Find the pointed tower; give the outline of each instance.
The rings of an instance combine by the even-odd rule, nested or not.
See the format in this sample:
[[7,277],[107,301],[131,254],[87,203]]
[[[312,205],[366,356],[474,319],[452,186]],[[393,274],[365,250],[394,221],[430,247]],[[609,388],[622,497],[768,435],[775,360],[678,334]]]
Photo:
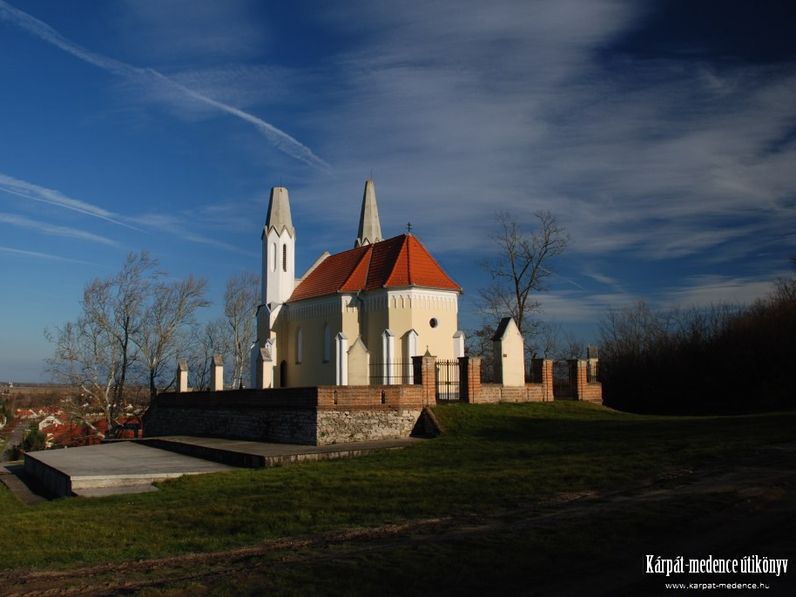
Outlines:
[[382,236],[376,200],[375,186],[372,179],[366,180],[362,203],[360,219],[357,238],[354,246],[357,247],[364,245],[376,243],[382,241]]
[[272,187],[266,220],[261,236],[262,242],[262,301],[270,311],[269,328],[273,325],[279,306],[287,301],[293,292],[295,281],[295,230],[292,224],[288,192],[285,187]]

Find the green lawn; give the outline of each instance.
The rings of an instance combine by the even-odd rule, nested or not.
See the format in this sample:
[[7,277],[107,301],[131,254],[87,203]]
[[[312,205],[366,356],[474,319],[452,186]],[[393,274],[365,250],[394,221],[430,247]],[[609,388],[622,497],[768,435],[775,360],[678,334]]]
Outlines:
[[434,410],[446,432],[440,437],[404,450],[386,452],[362,458],[301,464],[272,469],[248,470],[186,478],[160,484],[160,492],[92,499],[62,499],[26,508],[4,489],[0,489],[0,509],[4,518],[0,530],[1,568],[34,567],[54,568],[107,561],[158,557],[181,553],[217,550],[256,543],[265,539],[439,516],[450,514],[472,515],[522,507],[562,493],[621,487],[677,469],[745,453],[756,446],[793,441],[796,412],[732,417],[653,417],[623,414],[591,404],[565,403],[472,406],[457,404],[439,406]]

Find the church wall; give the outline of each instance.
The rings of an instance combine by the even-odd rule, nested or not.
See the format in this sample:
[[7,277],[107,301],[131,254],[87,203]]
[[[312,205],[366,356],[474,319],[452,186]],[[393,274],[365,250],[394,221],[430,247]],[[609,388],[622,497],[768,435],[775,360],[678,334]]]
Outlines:
[[[374,368],[380,363],[385,362],[385,356],[382,350],[382,335],[385,330],[389,328],[389,321],[386,292],[382,291],[370,291],[366,296],[364,303],[364,331],[363,338],[371,354],[371,363]],[[394,334],[396,330],[392,330]]]
[[[418,334],[416,349],[418,354],[424,354],[427,347],[431,354],[442,360],[453,359],[453,336],[458,330],[458,295],[454,292],[413,289],[388,292],[389,310],[389,326],[396,336],[396,353],[402,362],[406,353],[406,332],[413,328]],[[432,327],[431,319],[436,319],[436,327]]]
[[341,295],[342,305],[341,304],[342,313],[342,331],[348,340],[349,347],[353,344],[360,333],[360,324],[361,302],[355,295]]
[[[285,360],[287,367],[287,383],[288,387],[335,384],[335,366],[334,337],[342,328],[343,299],[336,295],[331,297],[326,297],[289,304],[286,317],[279,330],[281,353],[278,360]],[[301,333],[301,348],[299,356],[299,329]]]

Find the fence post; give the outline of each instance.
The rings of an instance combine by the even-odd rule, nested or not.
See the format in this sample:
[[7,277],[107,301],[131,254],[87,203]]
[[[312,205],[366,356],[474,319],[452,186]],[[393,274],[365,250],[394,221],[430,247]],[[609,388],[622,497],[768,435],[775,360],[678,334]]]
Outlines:
[[459,357],[459,385],[460,401],[468,403],[476,403],[480,401],[481,379],[481,357]]
[[211,391],[223,391],[223,357],[219,354],[217,354],[212,357],[211,386]]
[[413,356],[412,358],[415,375],[414,378],[414,383],[423,386],[423,404],[426,406],[436,404],[436,357],[430,354],[427,350],[423,356]]
[[553,361],[549,359],[544,359],[542,362],[542,373],[543,395],[543,401],[553,401],[554,399]]
[[188,391],[188,365],[186,359],[178,359],[177,378],[177,392],[184,393]]
[[258,349],[256,363],[256,369],[255,373],[256,383],[255,387],[258,389],[264,389],[273,387],[273,363],[271,353],[271,342],[269,338],[264,347]]

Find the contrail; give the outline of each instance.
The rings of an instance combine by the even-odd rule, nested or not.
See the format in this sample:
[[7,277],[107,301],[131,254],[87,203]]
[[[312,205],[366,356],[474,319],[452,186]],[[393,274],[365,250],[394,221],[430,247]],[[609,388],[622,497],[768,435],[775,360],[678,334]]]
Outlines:
[[5,246],[0,246],[0,252],[4,252],[14,254],[46,259],[69,262],[87,265],[97,266],[99,264],[92,262],[68,258],[51,254],[13,248]]
[[112,246],[118,246],[118,243],[106,237],[70,227],[52,225],[47,223],[34,220],[21,216],[0,212],[0,223],[3,223],[18,227],[30,229],[44,234],[64,237],[100,243]]
[[254,125],[258,131],[271,141],[277,149],[292,157],[321,170],[330,171],[329,164],[314,154],[312,150],[287,133],[254,115],[219,101],[215,100],[184,86],[156,70],[149,68],[140,68],[90,51],[68,40],[47,24],[1,0],[0,1],[0,19],[6,20],[48,43],[55,46],[79,59],[116,75],[128,77],[141,76],[153,78],[174,88],[187,96]]
[[97,206],[65,196],[57,190],[45,188],[26,181],[20,180],[0,173],[0,191],[28,199],[54,205],[97,218],[140,232],[141,229],[121,221],[116,214]]

